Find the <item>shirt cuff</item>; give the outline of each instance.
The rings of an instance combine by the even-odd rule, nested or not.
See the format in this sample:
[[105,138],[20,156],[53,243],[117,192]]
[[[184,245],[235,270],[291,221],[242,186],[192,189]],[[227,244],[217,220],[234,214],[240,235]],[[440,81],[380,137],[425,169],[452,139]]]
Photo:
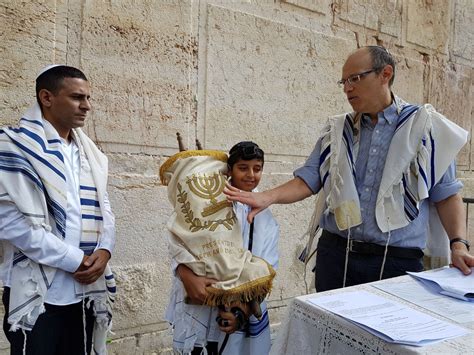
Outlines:
[[444,183],[436,185],[430,192],[430,201],[434,202],[435,203],[439,202],[451,196],[456,194],[462,189],[463,185],[459,180],[455,180],[453,181],[448,183]]
[[61,261],[57,267],[61,269],[71,273],[75,272],[78,269],[82,262],[84,256],[84,252],[81,249],[68,245],[68,249],[65,256]]
[[309,171],[303,167],[296,170],[295,170],[293,174],[295,178],[299,178],[305,182],[305,183],[312,192],[312,194],[315,194],[319,192],[320,188],[321,187],[317,176]]

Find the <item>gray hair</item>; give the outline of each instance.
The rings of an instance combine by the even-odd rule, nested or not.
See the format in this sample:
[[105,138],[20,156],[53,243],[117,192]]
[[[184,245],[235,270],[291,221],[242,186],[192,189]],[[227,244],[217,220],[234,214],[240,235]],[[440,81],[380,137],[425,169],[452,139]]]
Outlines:
[[392,55],[388,51],[387,49],[381,46],[366,46],[369,52],[372,60],[372,67],[375,68],[377,73],[380,73],[385,66],[388,65],[392,66],[393,70],[393,75],[389,82],[389,86],[391,87],[394,81],[395,77],[395,61]]

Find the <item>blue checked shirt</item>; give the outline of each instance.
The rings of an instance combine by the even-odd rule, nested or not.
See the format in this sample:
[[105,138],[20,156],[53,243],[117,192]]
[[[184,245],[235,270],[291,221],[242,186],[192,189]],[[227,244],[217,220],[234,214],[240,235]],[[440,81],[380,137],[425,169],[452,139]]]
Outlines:
[[[369,116],[362,116],[358,157],[356,161],[356,185],[360,201],[362,220],[362,224],[351,229],[351,239],[375,243],[385,245],[387,238],[387,233],[382,233],[377,224],[375,214],[376,202],[385,162],[391,140],[394,134],[401,109],[405,103],[396,97],[393,104],[378,114],[378,123],[373,127]],[[420,212],[418,217],[405,227],[391,232],[390,245],[395,246],[425,249],[426,245],[429,214],[429,201],[437,202],[457,193],[464,186],[455,176],[455,162],[452,162],[448,169],[441,179],[429,192],[429,198],[420,202]],[[319,191],[322,185],[319,170],[319,161],[321,146],[321,141],[319,138],[314,149],[303,166],[294,171],[294,176],[302,179],[315,194]],[[347,231],[339,231],[335,221],[334,215],[326,210],[321,218],[320,225],[323,229],[347,238]]]

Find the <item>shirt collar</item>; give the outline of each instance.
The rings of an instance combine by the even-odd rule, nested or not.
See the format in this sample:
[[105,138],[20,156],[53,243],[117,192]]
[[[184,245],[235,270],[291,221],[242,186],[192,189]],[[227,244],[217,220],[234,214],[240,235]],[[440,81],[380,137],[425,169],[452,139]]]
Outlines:
[[[404,101],[392,94],[392,103],[381,112],[378,116],[384,119],[389,124],[398,123],[398,118],[404,104]],[[362,117],[362,122],[365,126],[372,125],[370,116],[364,114]]]

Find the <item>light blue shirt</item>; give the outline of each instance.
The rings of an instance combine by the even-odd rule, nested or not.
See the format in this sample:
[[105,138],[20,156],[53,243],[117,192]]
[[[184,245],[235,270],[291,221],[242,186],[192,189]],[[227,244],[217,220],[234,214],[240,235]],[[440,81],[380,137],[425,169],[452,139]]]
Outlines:
[[[405,103],[396,97],[392,104],[382,112],[378,113],[378,123],[373,127],[369,115],[363,115],[361,121],[361,127],[358,156],[356,162],[356,187],[359,195],[362,219],[362,224],[351,229],[351,239],[375,243],[385,245],[387,238],[387,233],[383,233],[377,225],[375,214],[376,202],[385,162],[391,140],[394,135],[400,112]],[[390,245],[395,246],[425,249],[426,245],[429,214],[429,202],[438,202],[460,191],[463,185],[455,176],[456,167],[454,160],[439,182],[429,190],[429,199],[421,201],[419,215],[406,227],[391,231]],[[319,138],[314,149],[303,166],[294,171],[294,176],[302,179],[315,195],[321,189],[321,179],[319,169],[319,165],[321,146],[321,142]],[[347,231],[340,231],[337,227],[334,215],[326,210],[321,218],[320,225],[323,229],[347,238]]]

